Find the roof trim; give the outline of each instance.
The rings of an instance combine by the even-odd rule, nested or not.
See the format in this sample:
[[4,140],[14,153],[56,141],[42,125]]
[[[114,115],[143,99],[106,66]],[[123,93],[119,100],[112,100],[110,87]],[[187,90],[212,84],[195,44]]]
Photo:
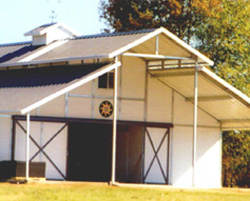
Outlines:
[[74,61],[78,60],[93,59],[104,58],[108,58],[108,55],[91,55],[93,56],[79,57],[71,57],[55,59],[45,60],[38,60],[32,61],[34,60],[21,62],[9,63],[0,63],[0,68],[3,67],[8,67],[21,66],[25,66],[41,64],[55,63],[60,62]]
[[186,43],[182,40],[180,39],[175,35],[166,29],[162,27],[159,29],[161,29],[163,33],[164,33],[180,45],[198,57],[204,61],[208,63],[208,65],[214,65],[214,62],[204,55]]
[[108,37],[125,36],[130,35],[143,34],[152,32],[156,30],[156,28],[154,29],[149,29],[133,31],[125,32],[121,32],[105,33],[97,34],[82,36],[76,37],[70,40],[79,40],[84,39],[99,38]]
[[4,47],[17,46],[25,45],[29,45],[33,42],[29,41],[22,41],[24,42],[20,42],[6,43],[0,44],[0,47]]
[[227,92],[231,92],[231,96],[232,94],[236,99],[240,101],[245,105],[250,108],[250,98],[239,90],[234,87],[218,76],[206,68],[204,67],[199,67],[199,69],[198,70],[203,72],[206,76],[213,80],[217,81]]
[[115,63],[114,63],[106,65],[99,69],[83,77],[78,81],[71,84],[71,85],[64,88],[38,101],[30,105],[25,108],[21,109],[21,114],[25,114],[45,104],[62,95],[92,80],[97,78],[102,75],[112,70],[121,66],[121,62],[117,62]]

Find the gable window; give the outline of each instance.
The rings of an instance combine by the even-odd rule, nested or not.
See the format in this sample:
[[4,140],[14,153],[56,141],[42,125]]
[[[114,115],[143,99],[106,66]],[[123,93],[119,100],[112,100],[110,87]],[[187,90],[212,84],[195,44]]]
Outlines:
[[114,87],[114,72],[109,72],[103,75],[98,78],[98,88],[100,88],[113,89]]

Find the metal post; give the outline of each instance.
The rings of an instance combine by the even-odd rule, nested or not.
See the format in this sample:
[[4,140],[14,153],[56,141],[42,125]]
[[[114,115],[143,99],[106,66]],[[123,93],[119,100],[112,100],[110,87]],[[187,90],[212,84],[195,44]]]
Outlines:
[[198,96],[198,64],[196,60],[195,65],[194,83],[194,111],[193,134],[193,147],[192,152],[193,150],[192,165],[192,184],[194,188],[196,185],[195,178],[196,180],[195,172],[196,174],[196,153],[197,135],[197,114]]
[[156,44],[155,50],[155,54],[158,55],[159,53],[159,36],[157,34],[156,38],[156,42],[155,46]]
[[30,113],[27,113],[26,118],[27,127],[26,134],[26,179],[28,182],[29,178],[29,155],[30,145],[29,141],[30,135]]
[[118,77],[118,70],[119,69],[115,68],[114,77],[114,98],[113,102],[114,106],[113,105],[114,110],[113,115],[113,134],[112,151],[112,168],[111,183],[113,184],[115,183],[116,167],[116,144],[117,126],[117,99]]

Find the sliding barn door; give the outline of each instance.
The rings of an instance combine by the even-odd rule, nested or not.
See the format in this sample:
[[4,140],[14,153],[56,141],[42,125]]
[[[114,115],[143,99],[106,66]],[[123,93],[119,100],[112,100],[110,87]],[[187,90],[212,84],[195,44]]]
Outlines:
[[[67,149],[67,138],[68,128],[67,124],[63,123],[33,122],[32,120],[30,130],[30,161],[39,162],[46,162],[46,179],[55,179],[64,180],[66,177],[66,171]],[[14,160],[19,161],[26,161],[25,157],[26,153],[25,154],[26,144],[26,121],[15,121],[15,126],[16,130],[15,137]]]
[[169,128],[156,128],[146,127],[145,130],[145,148],[144,152],[145,156],[144,161],[144,183],[157,183],[168,184],[169,159]]

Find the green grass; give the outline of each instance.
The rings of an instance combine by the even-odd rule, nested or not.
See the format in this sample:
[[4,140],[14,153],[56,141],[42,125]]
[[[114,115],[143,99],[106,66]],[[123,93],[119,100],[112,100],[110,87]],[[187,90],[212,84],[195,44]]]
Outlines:
[[238,189],[205,190],[179,189],[170,188],[164,189],[142,188],[114,187],[103,184],[95,184],[79,183],[69,184],[65,183],[47,184],[42,183],[26,184],[20,184],[18,185],[14,184],[0,183],[0,201],[70,201],[138,201],[140,200],[145,201],[208,201],[250,201],[250,190],[247,191]]

